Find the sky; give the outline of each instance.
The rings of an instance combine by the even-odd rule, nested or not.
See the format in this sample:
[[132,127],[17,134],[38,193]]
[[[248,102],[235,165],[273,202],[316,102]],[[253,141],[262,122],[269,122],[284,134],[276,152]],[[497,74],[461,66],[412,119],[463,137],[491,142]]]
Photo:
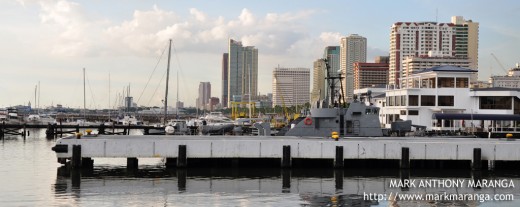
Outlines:
[[[39,107],[61,104],[66,107],[83,108],[83,67],[86,72],[85,94],[87,107],[99,109],[113,107],[128,85],[135,102],[140,106],[161,106],[165,95],[165,80],[168,40],[173,39],[171,58],[168,102],[174,104],[177,98],[188,106],[195,106],[199,82],[211,82],[212,96],[221,98],[221,68],[222,54],[228,51],[228,38],[241,41],[246,46],[255,46],[259,52],[259,90],[261,94],[271,93],[272,71],[276,66],[313,68],[313,61],[322,57],[325,46],[339,45],[340,38],[352,34],[358,34],[367,38],[368,52],[367,61],[372,62],[375,56],[388,55],[390,26],[396,22],[430,21],[451,22],[451,16],[461,16],[479,23],[479,80],[487,80],[490,75],[505,75],[500,63],[508,70],[520,61],[520,1],[510,0],[490,1],[448,0],[415,1],[285,0],[273,0],[255,1],[231,0],[191,1],[169,0],[149,1],[138,0],[1,0],[0,6],[0,107],[5,107],[35,102],[35,88],[39,83]],[[491,57],[492,52],[499,62]]]

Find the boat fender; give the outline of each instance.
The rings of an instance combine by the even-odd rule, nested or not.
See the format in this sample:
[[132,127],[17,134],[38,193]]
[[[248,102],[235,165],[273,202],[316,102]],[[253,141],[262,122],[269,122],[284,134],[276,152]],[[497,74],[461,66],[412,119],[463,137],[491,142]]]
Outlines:
[[312,123],[312,119],[308,117],[306,119],[305,117],[304,124],[307,125],[311,125]]
[[53,147],[51,149],[57,153],[67,153],[68,151],[68,145],[64,145],[58,144]]

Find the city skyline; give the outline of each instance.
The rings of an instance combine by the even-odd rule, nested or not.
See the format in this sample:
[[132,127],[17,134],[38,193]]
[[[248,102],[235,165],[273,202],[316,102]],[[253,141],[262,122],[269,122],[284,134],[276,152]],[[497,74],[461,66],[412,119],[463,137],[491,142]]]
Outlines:
[[[519,15],[516,11],[520,8],[520,3],[513,1],[492,2],[488,1],[406,1],[370,3],[348,1],[304,2],[297,4],[292,1],[280,3],[273,1],[243,3],[238,1],[198,2],[157,1],[147,2],[132,0],[123,5],[94,1],[19,0],[0,2],[0,13],[7,17],[1,20],[0,42],[3,46],[0,82],[0,108],[34,101],[34,88],[40,80],[41,90],[40,107],[61,104],[68,107],[83,107],[82,67],[87,69],[87,108],[107,108],[115,103],[116,97],[129,82],[133,89],[131,94],[138,105],[160,106],[164,95],[164,81],[163,76],[166,66],[164,55],[153,76],[150,75],[157,64],[157,60],[167,46],[167,39],[173,39],[169,103],[175,103],[177,71],[180,77],[179,100],[185,102],[187,106],[194,106],[198,82],[208,81],[214,84],[214,88],[221,88],[221,66],[222,54],[227,52],[227,39],[232,38],[258,48],[258,92],[264,94],[271,92],[271,73],[275,67],[300,67],[311,68],[314,61],[322,56],[325,46],[339,46],[341,38],[355,33],[367,38],[367,59],[372,61],[375,56],[387,56],[390,48],[389,36],[392,23],[400,22],[436,21],[440,23],[449,23],[452,16],[461,16],[479,23],[479,80],[487,80],[493,68],[493,74],[506,74],[490,54],[495,54],[507,70],[520,60],[517,48],[520,39],[515,22]],[[221,97],[221,90],[215,90],[214,96]],[[109,72],[111,76],[110,97],[109,102]]]

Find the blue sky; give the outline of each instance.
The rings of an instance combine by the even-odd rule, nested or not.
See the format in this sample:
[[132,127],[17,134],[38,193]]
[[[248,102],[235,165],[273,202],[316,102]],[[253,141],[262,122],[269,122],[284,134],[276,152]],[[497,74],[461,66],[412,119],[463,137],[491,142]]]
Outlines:
[[[156,70],[152,75],[158,59],[170,38],[174,40],[175,52],[172,57],[170,103],[175,102],[177,71],[179,75],[179,98],[188,105],[194,105],[199,81],[210,81],[212,85],[212,96],[221,97],[221,54],[227,51],[227,38],[231,37],[242,41],[246,45],[255,45],[259,50],[259,89],[261,93],[271,92],[271,70],[277,66],[312,68],[312,62],[322,56],[323,48],[329,45],[339,45],[339,38],[354,33],[366,37],[368,41],[368,60],[372,62],[374,56],[387,55],[389,48],[389,33],[392,23],[402,21],[431,21],[448,22],[452,16],[460,16],[480,23],[479,68],[479,80],[487,80],[492,70],[495,75],[504,73],[490,54],[494,53],[507,70],[520,60],[520,3],[516,1],[358,1],[336,1],[332,0],[316,1],[231,1],[223,0],[201,1],[164,1],[122,0],[112,1],[92,0],[88,1],[60,0],[19,0],[17,1],[0,1],[0,44],[2,48],[0,52],[0,108],[34,101],[34,86],[41,81],[41,106],[48,106],[59,103],[69,107],[81,107],[83,102],[82,67],[87,69],[87,104],[89,108],[107,108],[109,104],[114,105],[118,93],[122,93],[124,87],[131,83],[132,95],[139,105],[160,105],[164,95],[164,80],[160,81],[166,69],[165,58],[160,61]],[[109,102],[109,72],[111,77],[110,98]],[[150,76],[150,83],[145,87]]]

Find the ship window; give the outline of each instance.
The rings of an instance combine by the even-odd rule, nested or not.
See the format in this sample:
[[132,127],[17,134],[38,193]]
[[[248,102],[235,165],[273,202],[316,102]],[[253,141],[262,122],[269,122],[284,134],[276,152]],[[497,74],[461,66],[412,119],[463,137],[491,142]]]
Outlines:
[[419,115],[419,111],[417,110],[409,110],[408,113],[408,115]]
[[438,96],[438,106],[454,106],[454,96]]
[[421,95],[421,106],[435,106],[435,96],[427,95]]
[[419,104],[419,99],[418,95],[409,95],[409,106],[418,106]]

